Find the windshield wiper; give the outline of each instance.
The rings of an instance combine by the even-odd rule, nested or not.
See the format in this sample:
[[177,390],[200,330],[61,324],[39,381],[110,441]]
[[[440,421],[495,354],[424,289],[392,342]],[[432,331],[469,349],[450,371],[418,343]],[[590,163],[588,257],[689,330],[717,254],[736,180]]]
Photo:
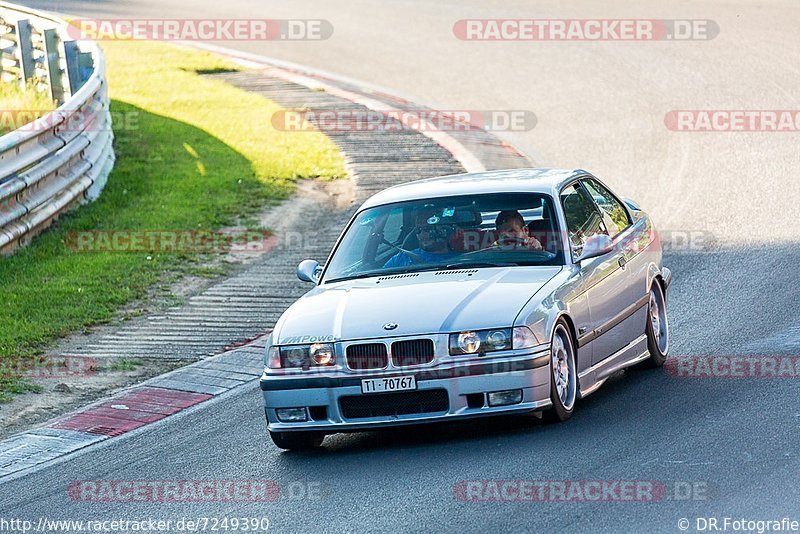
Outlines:
[[331,283],[349,280],[373,277],[392,276],[400,274],[418,273],[425,272],[451,270],[465,268],[477,268],[506,267],[519,266],[519,263],[511,262],[466,262],[444,265],[435,265],[412,267],[401,269],[396,269],[375,271],[371,271],[333,279],[327,280],[324,283]]
[[466,262],[460,263],[449,264],[443,267],[440,267],[439,270],[448,270],[466,268],[480,268],[503,267],[508,267],[517,266],[520,264],[513,262]]
[[423,267],[419,268],[388,269],[384,269],[377,271],[371,271],[338,278],[327,280],[324,283],[330,283],[355,279],[359,279],[371,277],[394,276],[394,275],[428,271],[437,270],[441,269],[438,267]]
[[326,280],[325,283],[331,283],[348,280],[366,278],[376,276],[380,276],[383,274],[380,272],[368,272],[349,276]]

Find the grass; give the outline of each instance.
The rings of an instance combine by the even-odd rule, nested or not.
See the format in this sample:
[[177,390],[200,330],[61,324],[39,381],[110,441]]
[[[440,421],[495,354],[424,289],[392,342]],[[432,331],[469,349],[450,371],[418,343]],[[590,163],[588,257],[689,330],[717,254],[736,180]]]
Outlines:
[[107,372],[132,371],[144,365],[143,360],[136,358],[122,358],[113,361],[97,370]]
[[50,111],[56,108],[56,104],[46,92],[35,91],[31,88],[24,90],[17,83],[0,83],[0,120],[0,136],[23,126]]
[[13,374],[10,372],[0,372],[0,402],[6,402],[12,399],[13,395],[31,392],[38,393],[44,389],[39,385],[23,379],[17,374]]
[[[270,117],[280,108],[273,102],[197,72],[226,72],[238,68],[222,58],[208,53],[159,43],[139,42],[111,42],[104,46],[115,127],[117,163],[99,200],[61,218],[56,225],[13,256],[0,259],[0,357],[35,355],[57,338],[111,320],[123,305],[147,296],[149,289],[175,281],[175,276],[207,270],[208,257],[195,253],[118,252],[74,252],[64,241],[73,232],[101,230],[211,230],[238,225],[254,227],[255,216],[266,206],[290,195],[296,178],[333,178],[345,176],[343,159],[329,139],[319,133],[279,132],[272,127]],[[1,383],[0,392],[20,388],[20,384]]]

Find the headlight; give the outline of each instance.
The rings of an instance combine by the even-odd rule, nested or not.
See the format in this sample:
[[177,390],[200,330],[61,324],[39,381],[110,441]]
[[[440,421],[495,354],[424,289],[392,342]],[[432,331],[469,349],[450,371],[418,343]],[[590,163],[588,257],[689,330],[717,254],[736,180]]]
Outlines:
[[309,362],[309,346],[294,346],[290,347],[284,347],[280,348],[281,358],[281,366],[285,368],[294,368],[306,366]]
[[480,354],[496,351],[529,348],[537,345],[538,341],[532,331],[526,326],[519,327],[469,331],[450,335],[449,342],[449,355]]
[[331,366],[335,364],[335,352],[332,344],[328,343],[316,343],[311,345],[299,345],[280,347],[271,347],[267,355],[268,365],[271,369],[282,368],[304,368],[324,366]]
[[508,350],[512,348],[512,329],[507,328],[503,329],[495,329],[463,332],[450,335],[450,347],[449,351],[451,355],[478,354],[495,351]]
[[331,365],[335,362],[335,358],[332,344],[314,343],[316,344],[311,345],[309,351],[312,362],[316,365],[324,366]]
[[497,330],[489,333],[486,337],[486,345],[493,350],[502,350],[507,348],[511,348],[511,337],[507,331],[503,330]]
[[458,334],[457,341],[457,349],[463,353],[477,353],[481,346],[481,340],[479,335],[475,332],[468,332],[464,333]]

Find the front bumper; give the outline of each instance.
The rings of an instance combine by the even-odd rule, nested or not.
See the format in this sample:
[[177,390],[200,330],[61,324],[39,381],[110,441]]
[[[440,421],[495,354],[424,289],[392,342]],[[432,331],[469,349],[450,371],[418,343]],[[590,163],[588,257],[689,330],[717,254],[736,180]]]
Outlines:
[[[331,433],[464,418],[536,411],[550,406],[550,350],[541,350],[537,352],[506,358],[444,364],[431,368],[387,372],[351,373],[326,376],[278,376],[262,375],[260,382],[269,431],[312,430]],[[362,394],[360,381],[364,378],[380,378],[409,375],[416,376],[417,391],[445,390],[447,398],[447,408],[433,412],[393,415],[346,417],[340,401],[344,397],[359,397],[366,401],[378,394]],[[505,406],[474,406],[475,395],[506,390],[523,390],[521,403]],[[302,422],[280,422],[275,411],[279,408],[305,408],[309,420]],[[473,401],[470,406],[467,395],[471,395]]]

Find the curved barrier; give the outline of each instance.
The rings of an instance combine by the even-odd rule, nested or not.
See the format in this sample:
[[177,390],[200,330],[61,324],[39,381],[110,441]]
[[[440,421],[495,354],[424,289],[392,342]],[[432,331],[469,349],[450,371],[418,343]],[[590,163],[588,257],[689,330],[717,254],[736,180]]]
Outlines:
[[[114,164],[113,140],[104,59],[101,51],[95,43],[69,40],[66,22],[52,16],[0,1],[0,79],[5,83],[19,83],[24,86],[48,91],[60,105],[55,111],[48,113],[0,138],[0,253],[6,254],[27,243],[63,212],[79,203],[95,199],[100,193]],[[26,110],[6,110],[7,114],[18,116]]]

